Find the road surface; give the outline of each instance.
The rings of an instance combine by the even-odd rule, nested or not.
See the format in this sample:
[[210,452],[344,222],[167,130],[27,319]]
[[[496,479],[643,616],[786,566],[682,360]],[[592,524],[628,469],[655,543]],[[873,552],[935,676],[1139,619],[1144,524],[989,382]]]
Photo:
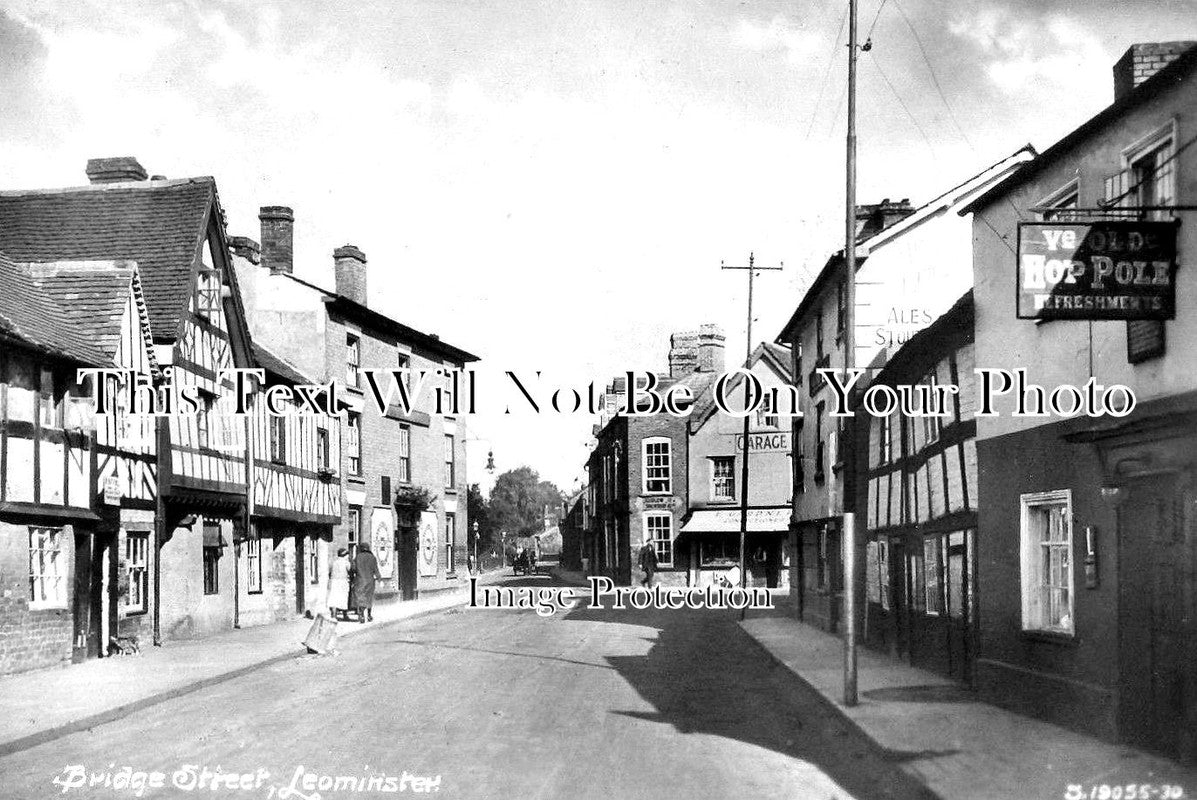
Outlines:
[[[343,641],[338,656],[302,656],[131,714],[120,720],[0,759],[0,798],[120,797],[361,798],[434,795],[439,798],[593,798],[604,800],[623,798],[925,798],[927,794],[799,680],[777,665],[737,627],[735,611],[600,611],[581,608],[546,618],[527,611],[460,608],[375,629]],[[509,580],[509,585],[548,585],[548,577]]]

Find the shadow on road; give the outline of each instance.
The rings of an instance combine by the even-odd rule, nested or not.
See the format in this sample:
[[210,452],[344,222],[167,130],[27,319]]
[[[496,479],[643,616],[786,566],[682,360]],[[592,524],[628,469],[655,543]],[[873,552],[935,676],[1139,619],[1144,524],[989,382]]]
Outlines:
[[681,734],[706,734],[724,737],[768,749],[816,766],[856,798],[935,798],[934,794],[896,765],[902,762],[946,754],[891,751],[878,747],[835,708],[789,670],[773,661],[736,623],[739,613],[722,610],[605,610],[578,608],[564,616],[565,623],[594,622],[654,627],[658,633],[646,655],[606,656],[606,660],[656,711],[613,711],[624,716],[670,726]]

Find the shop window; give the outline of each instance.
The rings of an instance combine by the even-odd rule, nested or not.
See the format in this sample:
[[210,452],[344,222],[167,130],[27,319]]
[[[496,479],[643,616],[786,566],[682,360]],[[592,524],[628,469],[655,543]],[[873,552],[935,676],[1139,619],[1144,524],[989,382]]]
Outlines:
[[908,559],[909,593],[914,611],[926,612],[926,581],[924,561],[924,555],[920,553],[910,553]]
[[205,595],[214,595],[219,594],[219,561],[221,556],[223,540],[218,523],[205,523],[203,537],[203,587]]
[[147,599],[148,591],[148,556],[149,534],[145,532],[127,532],[125,540],[124,565],[127,587],[127,593],[124,599],[124,609],[127,614],[144,614],[148,609]]
[[357,551],[357,546],[360,540],[361,528],[361,508],[356,506],[349,506],[347,516],[347,541],[350,552],[350,557],[356,556]]
[[816,588],[826,591],[833,591],[840,588],[838,561],[838,539],[835,533],[826,526],[818,532],[816,558]]
[[965,535],[964,531],[956,531],[947,536],[947,557],[945,565],[947,597],[947,608],[949,616],[955,619],[963,619],[965,610],[965,598],[964,589],[967,578]]
[[246,555],[247,593],[252,594],[259,594],[263,592],[262,575],[262,556],[261,541],[258,537],[246,541]]
[[656,553],[658,565],[662,567],[671,567],[673,563],[672,520],[672,515],[668,513],[658,512],[644,514],[645,539],[652,543]]
[[736,497],[735,479],[734,474],[735,459],[731,456],[719,456],[710,458],[711,470],[711,496],[713,501],[734,501]]
[[29,604],[31,608],[58,608],[65,607],[67,599],[66,572],[66,555],[63,548],[64,542],[62,528],[29,527]]
[[700,542],[700,565],[705,566],[727,566],[738,562],[739,556],[738,538],[730,536],[713,536],[709,539],[705,539]]
[[888,540],[882,539],[877,542],[878,548],[878,575],[880,604],[883,610],[890,611],[890,569],[889,565],[890,549]]
[[1071,635],[1074,631],[1073,558],[1072,533],[1071,490],[1021,495],[1022,626],[1024,630],[1053,632]]
[[671,492],[671,443],[669,439],[661,437],[654,437],[643,441],[644,489],[645,493],[654,494],[667,494]]

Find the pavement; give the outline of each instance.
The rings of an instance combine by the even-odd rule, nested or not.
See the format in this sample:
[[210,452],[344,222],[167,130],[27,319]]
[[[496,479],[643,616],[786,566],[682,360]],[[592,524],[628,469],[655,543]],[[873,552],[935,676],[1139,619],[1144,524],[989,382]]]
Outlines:
[[[162,647],[144,646],[138,655],[105,658],[0,677],[0,756],[26,749],[121,717],[139,709],[240,676],[269,664],[308,654],[302,643],[313,620],[301,617],[288,621],[233,630],[193,640],[167,641]],[[376,604],[371,623],[340,622],[337,627],[339,641],[379,626],[464,604],[468,598],[468,582],[459,589],[440,591],[415,600]],[[483,584],[502,580],[508,573],[499,571],[481,576]]]
[[858,706],[843,707],[843,640],[783,613],[754,612],[740,626],[770,655],[815,690],[914,777],[943,799],[1112,797],[1113,787],[1139,786],[1181,786],[1187,795],[1197,794],[1197,770],[1135,749],[1112,744],[981,702],[963,685],[863,647],[858,649]]

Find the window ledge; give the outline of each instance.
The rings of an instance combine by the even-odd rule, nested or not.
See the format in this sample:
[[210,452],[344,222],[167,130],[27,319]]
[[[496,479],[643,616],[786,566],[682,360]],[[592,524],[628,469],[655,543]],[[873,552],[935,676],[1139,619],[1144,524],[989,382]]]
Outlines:
[[1036,642],[1074,647],[1079,645],[1079,641],[1075,635],[1061,632],[1042,630],[1022,630],[1019,636],[1025,641]]
[[65,612],[67,609],[65,602],[53,602],[37,601],[39,602],[30,601],[27,607],[29,611],[58,611]]

